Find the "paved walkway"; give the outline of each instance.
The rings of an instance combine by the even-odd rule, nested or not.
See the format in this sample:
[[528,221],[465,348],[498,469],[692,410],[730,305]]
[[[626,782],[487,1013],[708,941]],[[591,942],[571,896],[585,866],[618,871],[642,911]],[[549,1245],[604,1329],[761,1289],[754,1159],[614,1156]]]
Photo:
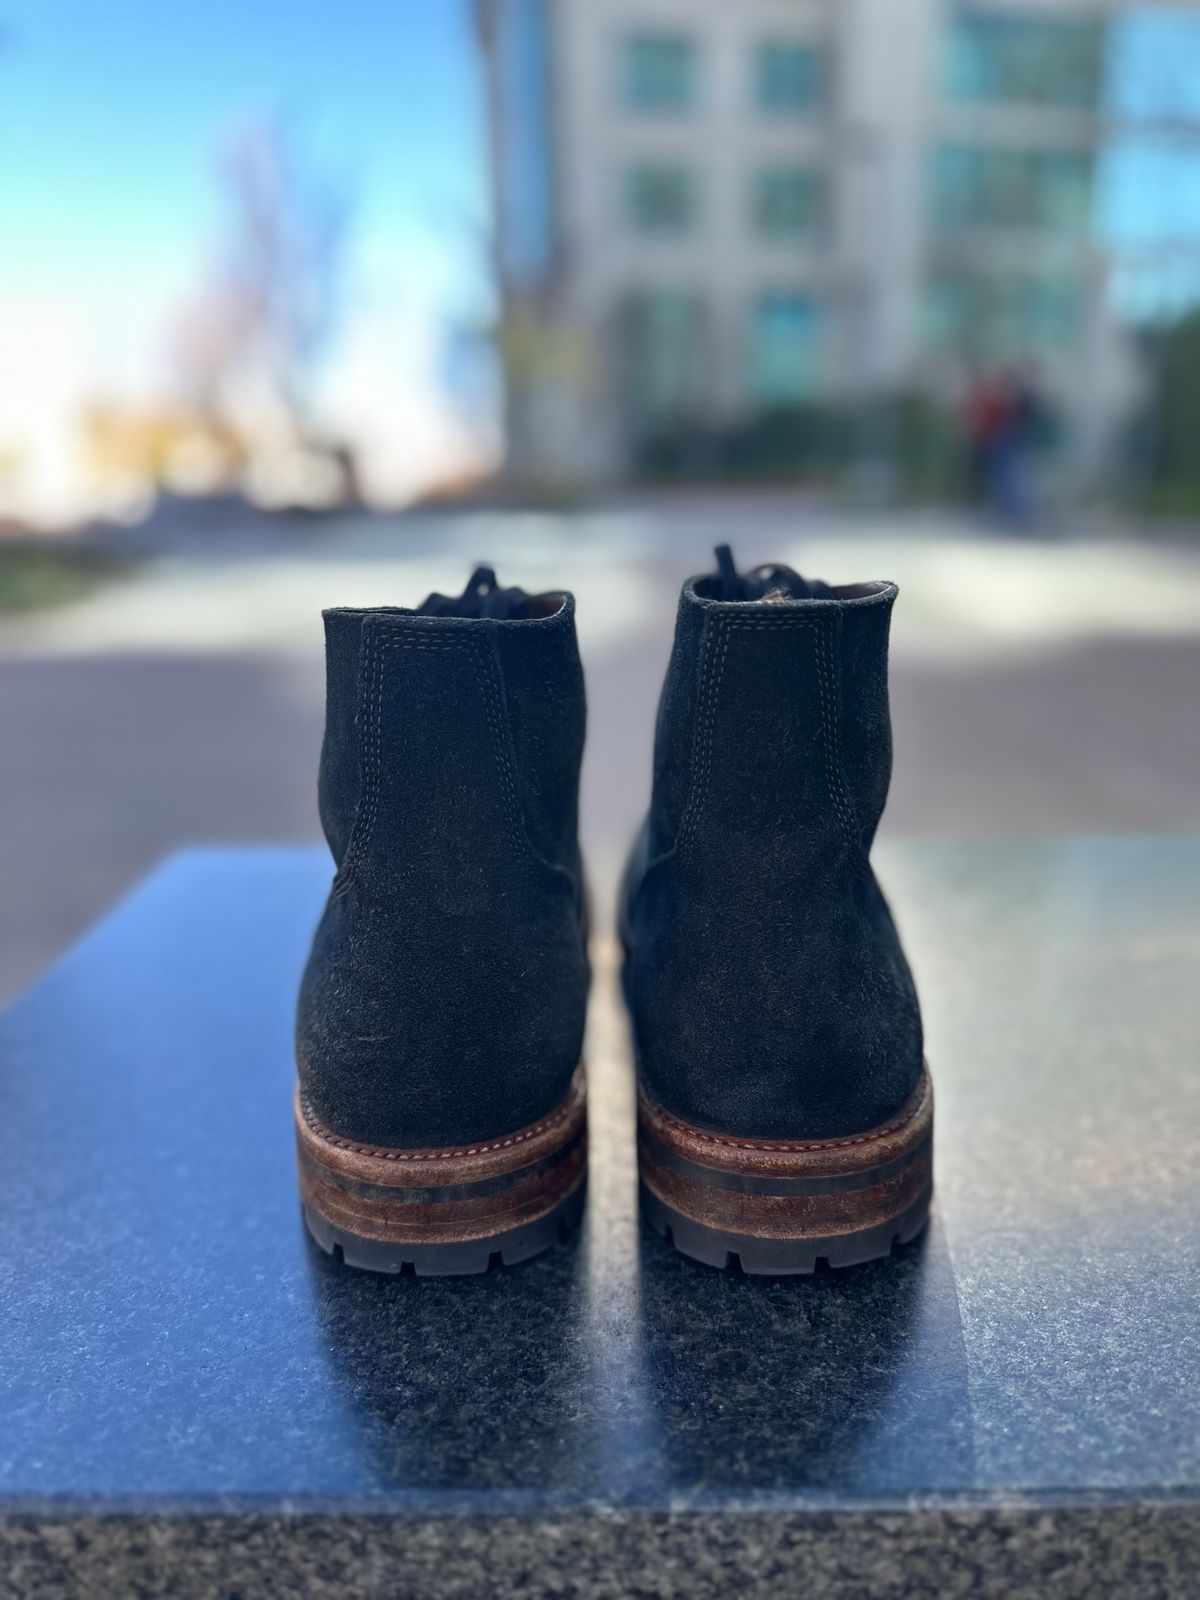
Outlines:
[[576,588],[589,692],[590,732],[584,795],[584,836],[601,911],[647,796],[653,716],[681,577],[706,566],[712,542],[732,534],[743,562],[780,558],[833,581],[887,575],[902,584],[892,648],[896,770],[885,828],[894,833],[974,835],[1200,830],[1200,547],[1157,547],[1112,539],[1064,544],[998,541],[944,522],[831,520],[776,504],[730,503],[670,510],[634,509],[576,518],[513,515],[415,519],[327,527],[283,549],[179,554],[76,608],[0,625],[0,740],[7,757],[0,793],[0,999],[13,996],[161,856],[188,841],[299,841],[317,837],[314,778],[322,724],[321,605],[344,603],[414,603],[431,587],[459,589],[473,558],[493,560],[505,582]]

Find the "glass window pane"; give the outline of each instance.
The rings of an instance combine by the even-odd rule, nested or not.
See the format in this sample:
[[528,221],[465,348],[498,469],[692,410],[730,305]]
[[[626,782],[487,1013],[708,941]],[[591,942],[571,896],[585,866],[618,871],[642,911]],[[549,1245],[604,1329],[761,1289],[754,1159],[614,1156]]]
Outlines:
[[1055,150],[1035,151],[990,147],[944,146],[935,153],[933,175],[934,216],[941,227],[948,230],[976,227],[1015,227],[1077,232],[1085,228],[1090,216],[1092,185],[1092,160],[1086,152]]
[[950,96],[965,101],[1055,106],[1085,110],[1097,103],[1101,86],[1105,40],[1104,22],[1096,16],[1052,17],[1025,15],[973,6],[960,8],[950,23],[946,71]]
[[984,355],[992,359],[1036,357],[1040,350],[1069,348],[1078,333],[1080,310],[1077,282],[1065,276],[1015,271],[971,271],[946,269],[935,274],[928,284],[925,302],[926,337],[931,345],[942,350]]
[[627,301],[624,325],[625,345],[625,367],[628,383],[627,404],[634,418],[644,426],[680,418],[695,408],[702,391],[703,324],[700,297],[686,290],[660,288],[635,292]]
[[752,188],[752,214],[755,227],[761,235],[783,241],[812,242],[824,231],[826,191],[822,173],[809,168],[774,166],[763,169],[754,176]]
[[693,224],[696,208],[696,183],[691,169],[675,164],[640,163],[628,170],[625,179],[625,212],[631,228],[639,234],[669,236],[687,233]]
[[681,111],[691,107],[695,100],[696,54],[693,42],[685,36],[666,33],[638,33],[627,38],[622,44],[620,82],[622,100],[627,107],[640,111]]
[[806,115],[820,111],[825,95],[825,54],[819,47],[803,42],[772,40],[759,44],[755,60],[755,97],[759,110],[773,114]]
[[796,403],[812,397],[820,387],[822,319],[819,306],[808,296],[789,293],[772,293],[761,298],[753,309],[751,330],[750,381],[753,396],[760,405],[771,406]]

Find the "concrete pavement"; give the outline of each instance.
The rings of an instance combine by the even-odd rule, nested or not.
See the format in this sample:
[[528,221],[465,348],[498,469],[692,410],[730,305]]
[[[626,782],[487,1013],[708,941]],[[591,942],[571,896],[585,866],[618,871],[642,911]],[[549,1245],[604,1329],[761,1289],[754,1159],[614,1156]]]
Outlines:
[[0,791],[0,999],[13,996],[161,856],[191,841],[298,841],[317,837],[314,777],[322,723],[321,605],[417,602],[429,588],[460,589],[472,559],[491,560],[504,581],[543,587],[565,582],[578,592],[590,712],[583,827],[601,915],[647,794],[653,717],[681,578],[708,565],[712,542],[731,536],[744,563],[780,558],[832,581],[888,575],[901,583],[892,654],[896,765],[887,831],[981,837],[1015,833],[1181,831],[1200,829],[1200,548],[1108,538],[1060,543],[997,540],[946,519],[836,519],[786,503],[723,502],[637,507],[573,517],[512,514],[419,517],[329,525],[286,548],[240,551],[236,540],[152,563],[133,580],[68,609],[0,624],[0,736],[7,759]]

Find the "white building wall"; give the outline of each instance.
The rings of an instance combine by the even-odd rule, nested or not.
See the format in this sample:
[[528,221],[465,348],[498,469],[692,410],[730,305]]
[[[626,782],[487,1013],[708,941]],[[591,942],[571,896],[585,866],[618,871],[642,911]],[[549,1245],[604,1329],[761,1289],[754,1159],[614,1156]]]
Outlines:
[[838,167],[840,211],[838,283],[844,288],[843,342],[845,386],[852,393],[877,391],[903,382],[919,340],[919,312],[926,246],[927,197],[926,186],[929,108],[937,73],[939,0],[901,0],[904,26],[897,26],[897,0],[844,0],[838,11],[839,157]]
[[[709,5],[700,0],[562,0],[557,13],[556,60],[560,83],[566,86],[559,103],[564,301],[586,332],[600,397],[610,395],[615,381],[617,322],[621,303],[631,290],[656,286],[695,290],[705,305],[709,417],[715,422],[745,409],[746,311],[757,293],[776,285],[829,287],[832,252],[762,248],[748,222],[748,178],[755,166],[774,157],[820,164],[829,158],[828,128],[821,119],[768,121],[753,110],[753,46],[761,36],[827,35],[830,9],[822,0],[746,0],[736,7]],[[699,101],[694,111],[674,116],[632,113],[621,105],[617,76],[620,43],[626,35],[647,28],[686,33],[697,41],[701,59]],[[631,232],[621,214],[621,175],[634,160],[677,159],[695,169],[700,186],[700,218],[694,231],[680,240],[643,240]],[[587,449],[615,469],[622,463],[621,416],[606,399],[598,401]]]
[[[550,7],[558,226],[557,315],[577,337],[579,402],[555,437],[565,473],[589,481],[619,476],[628,463],[619,381],[619,313],[630,291],[655,286],[694,290],[705,304],[706,416],[716,423],[747,411],[747,331],[750,308],[763,291],[810,291],[825,306],[830,331],[828,391],[850,397],[892,389],[923,375],[925,283],[942,244],[930,228],[929,175],[932,151],[940,139],[1076,147],[1095,141],[1099,123],[1081,113],[954,106],[943,97],[942,55],[951,0],[558,0]],[[827,240],[808,248],[765,242],[755,235],[748,218],[748,183],[753,169],[772,159],[827,167],[831,228]],[[678,31],[695,39],[700,53],[700,90],[695,110],[673,115],[636,113],[622,103],[617,76],[620,41],[635,30]],[[805,119],[767,119],[753,105],[753,47],[761,38],[824,38],[833,60],[827,114]],[[632,161],[675,158],[695,170],[702,190],[696,230],[677,240],[638,238],[621,215],[621,174]],[[1091,262],[1086,333],[1061,363],[1059,377],[1095,394],[1083,431],[1100,441],[1117,396],[1127,393],[1122,352],[1103,290],[1103,262]],[[980,239],[956,245],[995,263],[1009,253],[1018,264],[1079,249],[1062,241]],[[1024,13],[1105,10],[1105,0],[990,0]]]

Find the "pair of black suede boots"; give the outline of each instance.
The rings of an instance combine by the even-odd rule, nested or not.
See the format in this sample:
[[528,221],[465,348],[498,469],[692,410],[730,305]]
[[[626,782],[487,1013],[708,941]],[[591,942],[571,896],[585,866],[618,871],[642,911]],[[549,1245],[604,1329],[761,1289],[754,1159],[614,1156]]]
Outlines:
[[[585,1082],[581,1058],[589,981],[587,904],[577,836],[577,797],[586,713],[571,594],[502,589],[482,567],[457,599],[434,594],[418,608],[327,611],[327,725],[320,772],[320,816],[338,869],[300,988],[296,1120],[304,1216],[317,1242],[353,1265],[389,1272],[471,1273],[538,1254],[579,1221],[586,1178]],[[715,571],[685,583],[658,717],[652,801],[622,886],[621,934],[639,1082],[639,1161],[646,1216],[689,1257],[754,1273],[804,1273],[884,1256],[925,1226],[932,1187],[932,1103],[913,979],[867,857],[890,783],[887,640],[895,587],[887,582],[832,588],[775,565],[740,574],[723,547]]]

